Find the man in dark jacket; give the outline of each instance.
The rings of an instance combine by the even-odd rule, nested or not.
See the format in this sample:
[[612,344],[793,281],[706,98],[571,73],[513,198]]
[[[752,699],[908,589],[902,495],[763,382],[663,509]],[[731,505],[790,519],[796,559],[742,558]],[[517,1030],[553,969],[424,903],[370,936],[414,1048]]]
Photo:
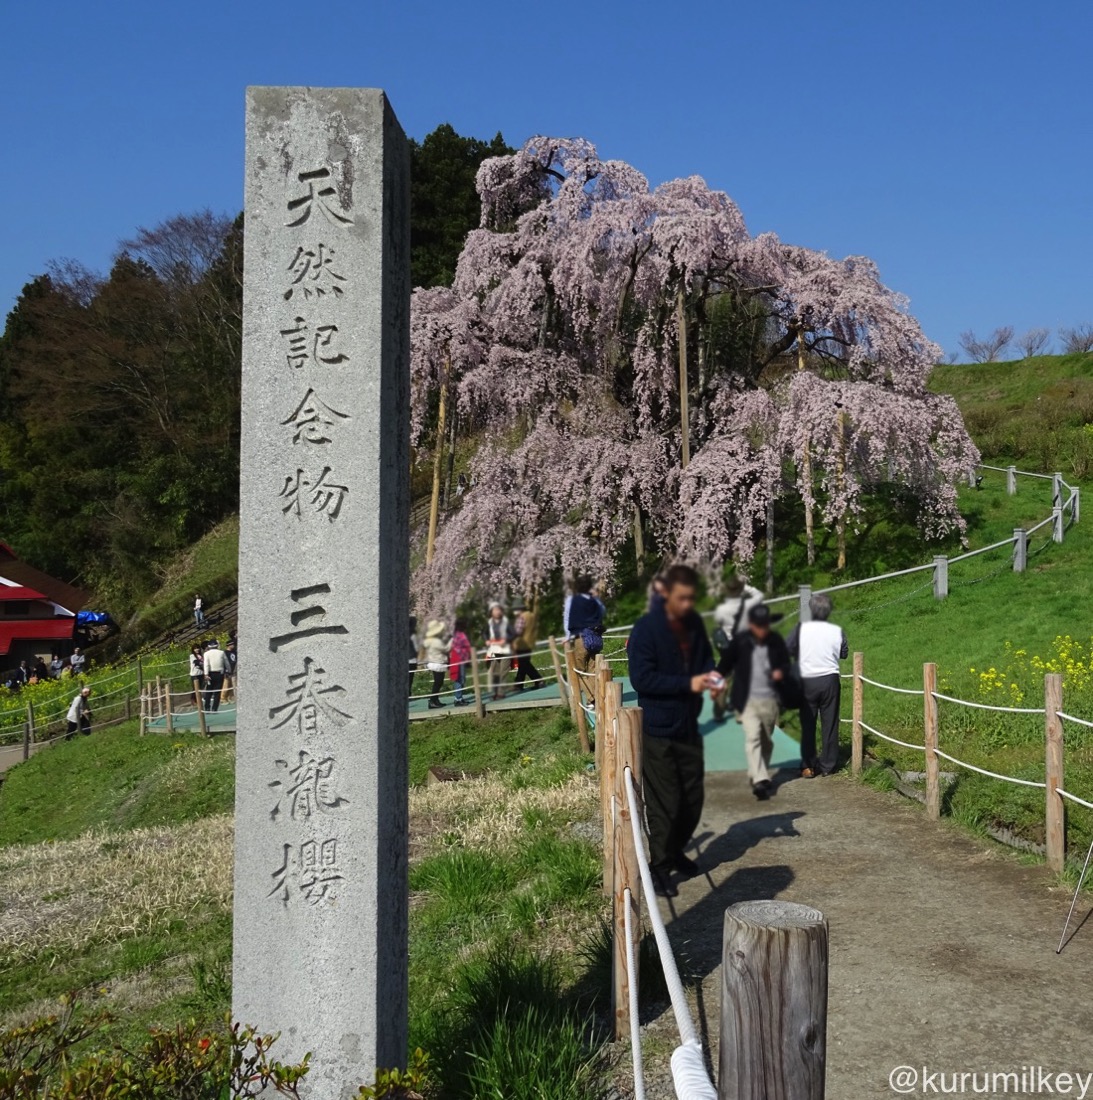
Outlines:
[[785,641],[771,626],[770,609],[764,604],[757,604],[748,611],[748,629],[736,635],[722,655],[719,671],[723,676],[733,675],[730,703],[745,734],[745,748],[749,777],[754,795],[761,800],[769,798],[771,790],[770,767],[774,732],[780,713],[779,692],[790,670],[790,657]]
[[643,783],[652,870],[658,895],[672,897],[678,893],[670,875],[675,871],[689,877],[699,873],[698,865],[683,852],[701,818],[704,793],[704,750],[697,724],[704,692],[721,682],[711,674],[715,662],[702,618],[693,610],[699,577],[687,566],[675,565],[664,575],[663,598],[635,623],[629,645],[629,674],[643,714]]

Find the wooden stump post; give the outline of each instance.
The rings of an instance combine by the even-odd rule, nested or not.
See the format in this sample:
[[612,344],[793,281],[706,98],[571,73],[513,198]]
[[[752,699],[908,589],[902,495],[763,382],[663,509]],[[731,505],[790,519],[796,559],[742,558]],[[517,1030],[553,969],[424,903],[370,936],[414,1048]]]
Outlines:
[[601,746],[600,788],[603,825],[603,892],[608,897],[614,897],[614,839],[616,816],[616,777],[619,713],[622,708],[622,684],[603,684],[602,701],[602,717],[597,719],[597,747]]
[[140,695],[140,708],[139,735],[142,737],[146,735],[148,704],[146,693],[143,690]]
[[24,723],[23,738],[23,752],[22,756],[24,761],[28,760],[31,754],[30,751],[33,737],[31,711],[30,704],[28,704],[28,716]]
[[476,647],[472,644],[471,649],[471,661],[472,683],[475,702],[476,715],[479,720],[483,719],[485,715],[485,709],[483,700],[479,666]]
[[852,744],[851,770],[853,776],[857,777],[861,775],[863,759],[863,734],[862,730],[863,710],[863,684],[862,680],[863,672],[864,656],[862,652],[854,652],[853,657],[853,672],[852,689],[853,693]]
[[[636,972],[640,937],[641,892],[640,871],[634,839],[626,781],[627,768],[633,774],[635,792],[641,793],[642,715],[640,708],[620,708],[616,749],[615,792],[614,871],[613,999],[615,1040],[621,1040],[628,1036],[630,1028],[630,988],[627,964],[628,946],[632,946]],[[628,945],[626,934],[626,914],[629,908],[632,938]]]
[[938,821],[940,814],[939,762],[936,752],[938,746],[939,728],[938,702],[934,694],[937,688],[937,666],[933,663],[926,663],[924,667],[924,732],[926,787],[926,809],[928,817]]
[[168,679],[165,684],[165,708],[166,730],[169,734],[173,732],[173,714],[172,691],[172,682]]
[[591,746],[589,742],[587,716],[582,704],[580,677],[576,669],[575,658],[571,644],[568,641],[565,645],[565,656],[569,688],[571,714],[577,725],[579,739],[582,752],[591,752]]
[[1062,798],[1057,794],[1057,788],[1064,786],[1064,747],[1062,721],[1058,715],[1063,710],[1062,675],[1057,673],[1045,675],[1045,709],[1046,803],[1045,808],[1046,858],[1049,867],[1054,874],[1063,873],[1065,862],[1065,809]]
[[749,901],[735,904],[726,911],[724,923],[718,1100],[823,1100],[825,1089],[828,974],[828,925],[822,913],[812,907],[783,901]]

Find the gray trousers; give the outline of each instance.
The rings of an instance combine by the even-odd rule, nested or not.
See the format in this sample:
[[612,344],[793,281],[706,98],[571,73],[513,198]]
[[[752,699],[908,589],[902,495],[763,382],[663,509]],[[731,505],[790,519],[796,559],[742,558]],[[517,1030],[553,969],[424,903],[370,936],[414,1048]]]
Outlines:
[[[839,750],[839,721],[841,694],[841,681],[838,673],[825,676],[802,678],[804,702],[800,710],[801,726],[801,750],[802,764],[824,774],[831,774],[837,769]],[[819,723],[821,734],[821,746],[819,756],[816,751],[816,731]]]

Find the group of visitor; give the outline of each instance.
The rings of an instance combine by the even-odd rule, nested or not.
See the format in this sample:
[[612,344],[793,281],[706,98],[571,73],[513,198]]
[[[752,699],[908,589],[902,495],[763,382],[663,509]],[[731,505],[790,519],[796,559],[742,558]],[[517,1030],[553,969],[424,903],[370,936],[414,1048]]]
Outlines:
[[81,649],[76,647],[71,655],[66,657],[55,651],[48,666],[43,657],[37,657],[33,663],[26,659],[22,660],[17,668],[10,670],[3,675],[3,687],[13,692],[19,692],[23,687],[48,681],[78,677],[84,672],[86,665],[86,658]]
[[218,639],[211,639],[203,644],[197,643],[192,646],[189,655],[189,674],[191,679],[195,706],[207,712],[218,712],[221,701],[228,701],[232,697],[237,677],[237,667],[238,661],[236,635],[231,633],[225,647],[221,649]]
[[[838,765],[840,688],[839,662],[849,655],[844,631],[829,621],[833,606],[827,595],[814,595],[810,602],[811,621],[797,625],[787,641],[774,628],[775,620],[760,591],[735,578],[729,583],[727,599],[717,608],[713,646],[695,604],[700,578],[687,565],[674,565],[654,582],[648,611],[635,623],[629,644],[629,673],[643,716],[643,782],[651,865],[656,893],[670,898],[678,893],[673,876],[692,877],[702,870],[686,851],[700,820],[704,798],[704,749],[698,725],[704,693],[713,696],[716,717],[724,718],[730,709],[743,729],[747,769],[752,792],[762,802],[773,794],[771,767],[774,732],[783,710],[800,709],[802,778],[833,774]],[[817,726],[821,735],[819,751],[816,742]]]

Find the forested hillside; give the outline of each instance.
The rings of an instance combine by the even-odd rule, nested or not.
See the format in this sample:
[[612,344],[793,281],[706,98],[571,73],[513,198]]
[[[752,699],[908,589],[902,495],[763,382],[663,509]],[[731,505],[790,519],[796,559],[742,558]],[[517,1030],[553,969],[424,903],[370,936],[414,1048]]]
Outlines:
[[[24,288],[0,339],[0,538],[41,569],[94,591],[97,602],[123,619],[159,587],[171,558],[237,510],[243,235],[243,218],[204,212],[174,216],[119,243],[112,269],[100,274],[72,260],[57,260]],[[499,133],[491,142],[461,136],[446,124],[412,147],[413,272],[416,283],[430,286],[450,283],[464,238],[480,219],[475,175],[483,158],[511,152]]]

